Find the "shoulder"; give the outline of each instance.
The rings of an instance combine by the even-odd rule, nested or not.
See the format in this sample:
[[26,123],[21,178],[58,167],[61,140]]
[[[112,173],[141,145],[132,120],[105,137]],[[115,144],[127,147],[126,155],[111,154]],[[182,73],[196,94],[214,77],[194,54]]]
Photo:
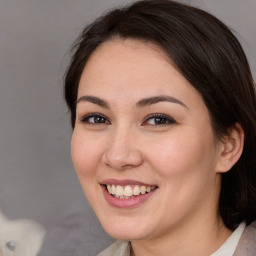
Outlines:
[[256,256],[256,221],[255,221],[246,227],[240,239],[236,250],[234,254],[234,256]]
[[115,242],[102,252],[99,254],[97,255],[100,256],[129,256],[130,254],[130,249],[129,242],[126,242],[117,240],[116,242]]

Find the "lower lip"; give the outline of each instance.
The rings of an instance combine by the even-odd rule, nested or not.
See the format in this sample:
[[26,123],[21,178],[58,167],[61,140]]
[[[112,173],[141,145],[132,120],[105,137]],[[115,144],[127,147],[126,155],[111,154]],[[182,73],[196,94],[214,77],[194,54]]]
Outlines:
[[154,190],[148,193],[141,195],[141,194],[132,198],[128,199],[123,199],[117,198],[108,193],[107,189],[106,189],[105,185],[101,185],[101,187],[103,191],[104,196],[106,200],[110,205],[115,207],[118,208],[129,208],[137,206],[141,204],[150,198],[154,193],[157,189]]

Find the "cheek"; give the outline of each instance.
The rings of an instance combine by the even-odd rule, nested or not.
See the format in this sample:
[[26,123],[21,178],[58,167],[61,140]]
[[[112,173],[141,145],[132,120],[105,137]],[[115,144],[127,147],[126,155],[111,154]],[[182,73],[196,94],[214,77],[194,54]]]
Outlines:
[[97,202],[98,202],[97,198],[101,196],[99,193],[99,186],[97,176],[98,178],[98,172],[99,166],[101,162],[102,150],[103,147],[102,142],[99,138],[92,138],[86,134],[86,135],[82,132],[74,130],[72,137],[71,144],[71,155],[74,166],[75,169],[82,188],[85,194],[91,205],[94,209],[98,207]]
[[74,130],[72,137],[71,144],[71,155],[73,163],[79,179],[81,179],[84,177],[89,178],[87,177],[94,176],[96,173],[97,167],[101,160],[102,150],[102,144],[101,140],[97,139],[93,139],[88,136],[83,135],[83,134],[78,131]]
[[148,150],[148,157],[150,164],[154,171],[158,176],[159,185],[162,192],[162,200],[167,203],[162,205],[162,211],[168,220],[171,210],[176,208],[176,211],[172,213],[173,218],[179,219],[182,216],[196,209],[201,202],[205,202],[209,195],[212,195],[215,188],[215,176],[214,165],[215,161],[214,146],[213,140],[207,138],[212,138],[211,133],[205,134],[207,139],[203,138],[200,134],[190,133],[191,136],[186,136],[181,134],[178,136],[171,136],[160,142],[162,143],[155,143],[154,147],[150,146],[151,150]]
[[176,133],[175,136],[167,136],[161,140],[156,142],[152,142],[152,146],[148,145],[148,158],[155,170],[158,170],[158,174],[161,176],[173,178],[174,175],[182,177],[185,175],[192,175],[196,173],[201,174],[208,171],[210,166],[212,169],[212,165],[214,158],[214,146],[211,133],[207,134],[203,137],[199,134],[190,132],[191,133]]

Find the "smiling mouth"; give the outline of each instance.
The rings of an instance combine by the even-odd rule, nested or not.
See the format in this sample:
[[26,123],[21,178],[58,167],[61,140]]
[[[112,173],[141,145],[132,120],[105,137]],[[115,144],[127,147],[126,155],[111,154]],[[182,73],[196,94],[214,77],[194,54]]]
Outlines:
[[105,184],[106,188],[109,194],[116,198],[123,199],[130,199],[136,197],[140,195],[148,194],[149,193],[157,188],[157,186],[153,186],[137,185],[131,185],[121,186],[121,185]]

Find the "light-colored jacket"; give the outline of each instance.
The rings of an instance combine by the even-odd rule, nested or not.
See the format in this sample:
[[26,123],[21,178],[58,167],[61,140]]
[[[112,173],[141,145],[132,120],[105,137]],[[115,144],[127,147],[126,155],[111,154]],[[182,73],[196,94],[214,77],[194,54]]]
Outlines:
[[233,256],[256,256],[256,222],[255,220],[252,224],[246,227],[240,239],[237,247]]
[[[256,256],[256,221],[254,222],[248,226],[247,226],[243,232],[233,256]],[[130,256],[130,246],[128,242],[121,241],[117,241],[109,247],[98,255],[99,256]]]

